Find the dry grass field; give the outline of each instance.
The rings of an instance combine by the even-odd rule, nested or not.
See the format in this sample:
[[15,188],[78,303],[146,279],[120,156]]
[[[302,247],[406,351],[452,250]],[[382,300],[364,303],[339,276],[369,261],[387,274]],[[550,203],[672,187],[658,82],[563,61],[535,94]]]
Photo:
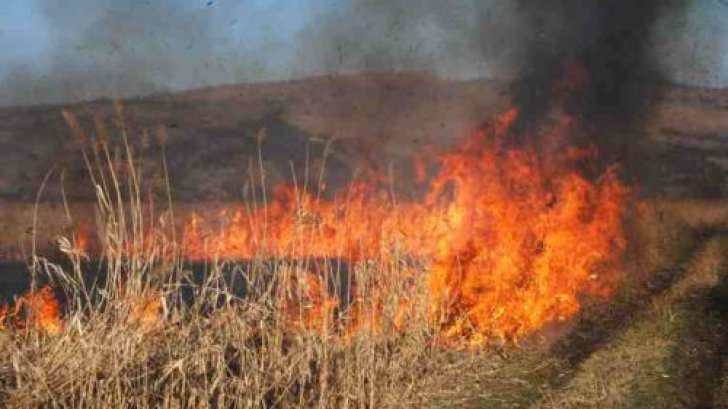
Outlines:
[[[212,268],[207,282],[194,290],[195,301],[191,306],[174,302],[176,280],[142,260],[130,261],[137,269],[105,271],[122,287],[108,286],[99,295],[89,297],[74,279],[75,265],[53,266],[42,263],[41,270],[55,277],[68,302],[61,323],[43,324],[40,317],[30,316],[30,329],[8,328],[0,335],[3,404],[7,407],[360,407],[586,408],[698,407],[726,402],[725,350],[726,254],[728,239],[724,229],[726,217],[705,220],[702,211],[727,212],[724,203],[649,202],[640,206],[640,219],[633,232],[641,245],[628,251],[627,279],[609,302],[583,311],[574,323],[553,333],[545,332],[515,345],[496,345],[477,351],[438,347],[425,317],[403,334],[396,331],[396,302],[403,297],[415,304],[422,300],[401,286],[399,272],[384,264],[366,267],[394,281],[370,291],[385,291],[391,307],[361,306],[363,313],[385,311],[379,324],[343,340],[333,327],[312,327],[304,321],[290,321],[289,311],[279,309],[287,300],[282,281],[249,293],[243,301],[224,284],[222,269]],[[299,266],[282,263],[257,265],[255,272],[282,280],[300,273]],[[309,316],[312,304],[296,303],[294,315]],[[355,273],[361,281],[367,272],[363,267]]]
[[[180,221],[190,214],[213,215],[250,196],[250,179],[265,177],[264,185],[329,168],[333,188],[344,184],[367,166],[386,168],[409,162],[424,145],[448,146],[456,136],[503,110],[509,104],[506,85],[486,82],[457,83],[416,76],[357,76],[341,79],[315,79],[290,83],[220,88],[124,102],[125,123],[114,122],[114,106],[102,101],[75,108],[70,132],[57,107],[16,108],[0,111],[0,143],[9,171],[0,176],[0,261],[28,261],[35,291],[15,298],[3,312],[0,334],[0,406],[12,408],[238,408],[378,408],[382,407],[545,408],[728,408],[728,202],[722,199],[725,147],[720,139],[728,135],[725,91],[678,89],[671,91],[646,123],[648,152],[643,186],[634,186],[625,219],[626,248],[621,256],[621,279],[608,298],[585,304],[571,320],[544,327],[518,340],[495,339],[478,348],[440,343],[442,328],[433,324],[427,282],[412,274],[429,268],[408,256],[375,258],[346,267],[346,279],[311,280],[311,267],[294,256],[270,259],[265,253],[235,265],[221,259],[208,260],[202,280],[178,254]],[[81,155],[79,140],[104,140],[105,127],[128,131],[126,141]],[[341,277],[336,263],[326,259],[318,268],[325,277]],[[346,289],[346,282],[357,282],[356,296],[330,298]],[[82,230],[89,229],[99,243],[86,244]],[[90,267],[103,278],[89,282]],[[328,163],[317,162],[323,152],[331,156]],[[408,181],[391,181],[393,191]],[[103,126],[93,123],[94,115],[104,119]],[[243,283],[230,282],[231,270]],[[162,239],[149,241],[150,229]],[[54,290],[39,289],[48,282]]]

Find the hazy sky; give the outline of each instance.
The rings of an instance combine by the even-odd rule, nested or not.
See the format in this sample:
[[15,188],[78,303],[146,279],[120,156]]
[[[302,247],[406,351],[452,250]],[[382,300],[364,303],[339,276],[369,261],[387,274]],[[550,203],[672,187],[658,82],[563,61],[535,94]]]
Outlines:
[[[420,71],[456,78],[517,76],[510,69],[511,50],[509,41],[516,41],[520,31],[517,12],[508,0],[463,0],[451,2],[432,0],[122,0],[1,0],[0,19],[0,105],[54,102],[102,96],[116,97],[226,83],[278,80],[315,75],[367,71]],[[666,76],[678,82],[718,86],[728,85],[728,6],[717,0],[693,0],[687,13],[678,16],[665,12],[653,31],[654,50]],[[483,39],[482,21],[494,24]]]

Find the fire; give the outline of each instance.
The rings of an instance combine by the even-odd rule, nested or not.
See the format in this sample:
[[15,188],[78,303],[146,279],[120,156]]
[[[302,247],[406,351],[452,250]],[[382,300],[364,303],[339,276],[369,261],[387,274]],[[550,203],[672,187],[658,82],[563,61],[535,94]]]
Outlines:
[[12,325],[20,328],[36,328],[48,334],[56,335],[62,332],[64,327],[60,311],[61,311],[60,304],[56,298],[53,289],[49,286],[45,286],[37,292],[27,292],[20,296],[11,310],[6,304],[0,310],[0,329],[4,329],[8,326]]
[[314,273],[305,272],[296,279],[288,281],[283,296],[282,311],[289,322],[306,330],[310,330],[323,334],[330,333],[334,326],[333,313],[339,305],[339,300],[330,294],[325,281]]
[[[65,324],[61,312],[61,307],[52,286],[46,286],[35,292],[28,291],[18,298],[12,307],[5,305],[0,306],[0,330],[15,329],[26,331],[31,328],[38,329],[47,334],[55,335],[60,334],[64,331]],[[122,294],[120,298],[126,313],[126,323],[139,329],[144,334],[151,332],[159,328],[164,322],[164,298],[159,292],[151,291],[142,295],[134,296],[126,296]]]
[[124,310],[128,311],[126,318],[127,324],[137,328],[144,334],[149,333],[161,327],[164,321],[164,297],[159,293],[155,291],[150,291],[143,294],[131,296],[122,293],[120,299],[123,305]]
[[[285,259],[341,259],[353,264],[376,260],[384,265],[403,257],[423,260],[429,266],[420,278],[427,282],[429,323],[438,330],[438,341],[444,344],[483,345],[494,339],[517,340],[549,324],[566,320],[578,313],[583,296],[607,296],[617,281],[619,257],[625,246],[621,217],[629,191],[618,181],[615,168],[609,168],[598,178],[587,178],[579,168],[596,153],[591,149],[569,148],[554,152],[540,152],[537,146],[510,147],[507,138],[519,113],[510,109],[489,126],[477,130],[451,150],[434,158],[438,173],[430,179],[425,196],[421,200],[394,201],[381,176],[346,186],[336,198],[329,201],[287,185],[277,186],[267,206],[229,208],[212,217],[192,213],[185,224],[183,244],[186,257],[191,260],[228,259],[250,259],[261,256]],[[329,320],[339,302],[331,297],[316,279],[306,275],[301,286],[307,288],[308,327],[312,319]],[[564,119],[547,137],[564,132],[573,121]],[[418,161],[416,168],[418,179],[425,180],[425,166]],[[350,325],[359,325],[361,320],[354,317]]]
[[90,227],[86,222],[81,222],[78,226],[75,233],[74,239],[74,243],[77,253],[83,255],[87,254],[90,246],[90,242],[91,232]]
[[[214,215],[190,214],[184,226],[181,247],[186,260],[203,261],[216,259],[339,260],[352,267],[377,265],[365,278],[349,276],[348,296],[342,300],[326,278],[330,272],[294,269],[281,284],[280,308],[292,327],[347,338],[360,332],[382,333],[386,308],[392,329],[404,331],[415,317],[410,288],[416,283],[425,284],[425,324],[435,331],[435,341],[441,345],[480,346],[495,341],[516,341],[548,325],[570,319],[578,313],[585,297],[607,297],[619,280],[619,258],[626,245],[621,222],[629,190],[618,180],[614,167],[587,178],[585,168],[597,156],[595,149],[570,147],[543,150],[538,143],[513,145],[510,137],[519,112],[510,109],[489,125],[477,129],[450,150],[429,158],[417,158],[414,173],[425,194],[405,200],[394,198],[386,177],[373,173],[369,178],[346,186],[331,200],[288,185],[276,186],[266,205],[229,207]],[[0,310],[3,323],[23,327],[17,317],[25,317],[29,325],[54,335],[63,331],[59,304],[49,287],[21,296],[14,308]],[[128,311],[127,322],[148,333],[163,324],[164,297],[153,292],[143,297],[121,297]],[[554,127],[535,139],[551,146],[576,122],[564,114]],[[90,229],[83,225],[74,238],[75,246],[85,251],[90,245]],[[392,290],[398,283],[401,296],[392,303]],[[150,234],[144,246],[154,248],[154,234]],[[414,259],[422,268],[406,267]],[[136,247],[130,247],[128,255],[137,255]]]
[[62,332],[63,328],[60,312],[60,305],[51,287],[47,286],[41,289],[37,294],[27,294],[24,298],[31,318],[34,326],[41,329],[47,333],[52,334],[58,334]]
[[[551,322],[571,317],[579,311],[581,293],[608,294],[617,257],[625,246],[621,226],[621,216],[626,190],[618,181],[613,169],[609,170],[595,183],[591,183],[570,166],[572,152],[567,151],[565,157],[544,157],[532,149],[499,148],[499,134],[503,129],[496,125],[494,135],[478,132],[458,150],[443,157],[443,170],[432,193],[440,198],[443,185],[452,184],[456,192],[447,210],[453,222],[439,240],[428,281],[435,317],[443,326],[442,339],[456,341],[464,337],[471,342],[479,343],[492,336],[503,339],[517,339]],[[600,273],[608,276],[599,280]]]

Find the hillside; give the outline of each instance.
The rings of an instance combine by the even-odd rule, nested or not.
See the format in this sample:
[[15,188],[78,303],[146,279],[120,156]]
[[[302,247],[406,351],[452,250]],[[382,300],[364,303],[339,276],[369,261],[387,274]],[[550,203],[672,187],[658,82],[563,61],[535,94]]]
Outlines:
[[[300,183],[308,170],[310,183],[324,165],[328,186],[335,187],[349,181],[362,171],[373,167],[393,173],[396,184],[405,190],[412,175],[412,156],[425,152],[423,147],[451,144],[472,129],[510,106],[509,84],[487,80],[454,81],[416,74],[372,74],[340,77],[324,77],[274,83],[225,86],[122,101],[125,130],[143,159],[145,177],[163,185],[162,152],[158,140],[160,125],[165,128],[164,145],[173,197],[178,206],[188,202],[223,202],[242,199],[248,185],[260,183],[258,142],[267,185],[292,180],[295,173]],[[0,109],[0,149],[4,171],[0,175],[0,225],[4,238],[0,244],[1,253],[17,253],[22,236],[26,238],[33,203],[45,177],[49,177],[40,201],[55,203],[42,208],[38,241],[46,243],[66,225],[59,216],[62,180],[67,200],[73,203],[93,201],[93,194],[79,146],[60,114],[63,109],[76,114],[83,128],[93,130],[95,117],[109,124],[116,120],[112,101],[102,100],[66,106],[44,106]],[[666,197],[722,197],[726,188],[724,176],[728,163],[728,90],[663,86],[662,97],[644,123],[644,135],[634,135],[636,150],[625,159],[639,174],[630,176],[630,182],[640,195]],[[87,218],[92,212],[80,211]]]
[[[257,156],[256,133],[265,127],[268,137],[263,147],[263,155],[272,181],[290,179],[288,160],[295,159],[298,165],[311,138],[321,141],[335,139],[334,154],[344,169],[381,155],[395,157],[411,154],[415,146],[456,139],[484,119],[503,109],[509,104],[505,85],[486,81],[454,82],[413,75],[377,75],[336,78],[320,78],[279,83],[230,86],[124,101],[125,123],[131,129],[154,129],[163,124],[167,129],[166,150],[172,180],[181,199],[222,199],[236,196],[248,156]],[[0,199],[25,201],[33,199],[43,177],[55,165],[68,169],[66,189],[71,197],[82,199],[87,195],[75,189],[86,187],[87,183],[74,183],[83,178],[79,150],[60,114],[61,109],[68,109],[79,115],[82,125],[90,127],[94,116],[110,118],[112,110],[110,101],[96,101],[72,106],[49,106],[0,110],[0,147],[3,153],[4,171],[0,181]],[[333,163],[335,173],[343,170]]]

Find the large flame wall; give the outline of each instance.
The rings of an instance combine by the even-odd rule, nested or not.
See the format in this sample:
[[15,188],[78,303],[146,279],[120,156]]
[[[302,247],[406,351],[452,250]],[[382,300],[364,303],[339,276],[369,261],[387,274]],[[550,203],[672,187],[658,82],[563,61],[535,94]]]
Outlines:
[[607,296],[618,278],[619,257],[625,246],[621,219],[628,192],[611,168],[595,179],[583,176],[579,166],[593,158],[594,150],[570,148],[545,154],[534,147],[512,147],[505,142],[518,113],[511,109],[490,126],[479,129],[450,151],[438,156],[433,163],[439,170],[429,181],[427,192],[421,201],[399,202],[381,181],[353,184],[343,189],[336,199],[326,200],[290,186],[278,186],[267,204],[226,209],[212,219],[195,213],[188,217],[184,233],[185,257],[195,260],[221,259],[248,259],[261,256],[288,258],[337,258],[352,262],[410,257],[426,260],[428,266],[422,278],[427,284],[430,321],[439,328],[442,341],[483,343],[492,338],[517,339],[552,322],[568,319],[579,311],[581,296],[590,295]]

